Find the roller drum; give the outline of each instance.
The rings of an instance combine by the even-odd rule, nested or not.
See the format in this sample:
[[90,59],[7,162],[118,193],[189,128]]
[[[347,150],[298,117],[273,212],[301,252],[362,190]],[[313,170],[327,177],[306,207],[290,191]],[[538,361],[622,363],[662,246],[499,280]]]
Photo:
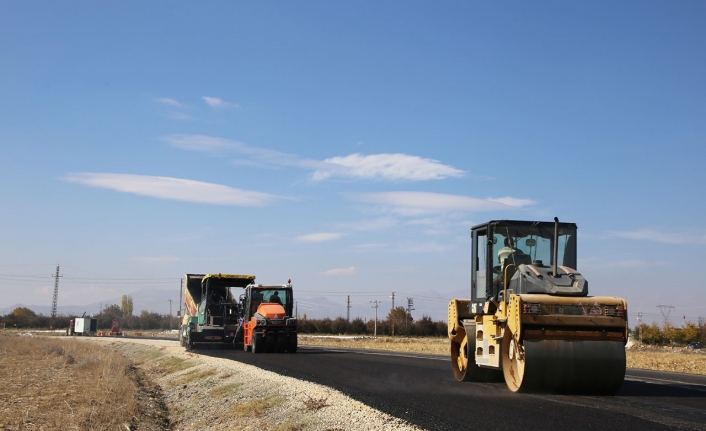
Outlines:
[[626,357],[624,345],[621,341],[569,340],[525,340],[523,344],[524,350],[524,359],[515,352],[511,352],[512,337],[506,337],[503,343],[503,366],[508,387],[514,391],[542,391],[568,393],[612,394],[619,390],[624,380],[626,365]]

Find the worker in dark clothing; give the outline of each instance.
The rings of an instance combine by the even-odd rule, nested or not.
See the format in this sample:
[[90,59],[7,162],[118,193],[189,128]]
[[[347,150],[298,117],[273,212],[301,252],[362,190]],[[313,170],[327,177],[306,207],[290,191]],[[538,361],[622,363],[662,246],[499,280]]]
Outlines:
[[270,298],[269,302],[274,303],[276,303],[282,305],[282,302],[277,291],[276,290]]

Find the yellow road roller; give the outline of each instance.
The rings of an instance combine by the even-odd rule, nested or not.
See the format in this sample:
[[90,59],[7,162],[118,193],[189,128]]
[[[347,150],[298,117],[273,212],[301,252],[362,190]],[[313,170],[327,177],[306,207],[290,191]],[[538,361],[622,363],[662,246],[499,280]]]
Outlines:
[[448,329],[452,367],[456,379],[460,381],[488,381],[499,377],[501,372],[510,391],[611,394],[619,391],[624,379],[626,366],[625,345],[628,336],[627,305],[624,299],[607,296],[588,296],[588,282],[577,270],[577,226],[573,223],[560,223],[556,217],[553,222],[496,220],[471,227],[471,299],[451,299],[448,309]]

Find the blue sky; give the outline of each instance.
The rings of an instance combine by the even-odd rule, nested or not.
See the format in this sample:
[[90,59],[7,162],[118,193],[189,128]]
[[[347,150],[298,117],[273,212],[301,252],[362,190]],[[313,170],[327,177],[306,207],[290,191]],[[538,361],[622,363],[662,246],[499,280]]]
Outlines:
[[[196,5],[161,2],[51,2],[0,2],[0,285],[0,308],[18,303],[50,306],[55,264],[63,265],[59,304],[89,304],[145,289],[171,289],[175,300],[183,272],[235,272],[255,274],[262,283],[283,283],[290,277],[313,314],[345,315],[345,295],[350,294],[357,314],[371,318],[370,300],[380,299],[388,308],[390,292],[415,298],[415,314],[445,319],[447,299],[469,295],[469,228],[490,219],[550,220],[555,216],[579,224],[579,270],[588,278],[590,293],[626,297],[633,323],[640,308],[648,320],[659,317],[658,305],[673,305],[672,323],[706,317],[706,294],[700,283],[706,244],[704,174],[706,123],[706,5],[702,2],[504,2],[212,2]],[[148,308],[167,312],[167,299]]]

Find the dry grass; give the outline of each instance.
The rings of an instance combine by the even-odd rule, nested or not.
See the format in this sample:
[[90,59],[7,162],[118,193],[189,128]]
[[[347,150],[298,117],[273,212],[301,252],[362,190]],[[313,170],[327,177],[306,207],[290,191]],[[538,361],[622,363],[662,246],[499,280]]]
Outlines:
[[226,412],[223,416],[224,419],[251,417],[260,417],[268,410],[281,404],[285,401],[282,397],[276,396],[270,396],[261,398],[252,401],[237,405]]
[[448,338],[434,337],[413,337],[409,338],[399,337],[357,338],[330,338],[308,337],[305,335],[299,335],[298,342],[303,345],[313,345],[348,348],[381,350],[429,354],[436,354],[445,355],[449,354],[449,343]]
[[677,372],[706,375],[706,352],[695,351],[683,348],[657,347],[644,346],[646,347],[634,347],[627,350],[627,366],[631,368],[636,368],[653,370]]
[[327,402],[328,398],[317,398],[307,397],[307,399],[303,401],[305,411],[315,411],[328,406]]
[[194,369],[189,371],[182,376],[177,380],[176,379],[175,384],[179,385],[189,383],[195,380],[203,380],[216,374],[217,370],[212,369],[208,369],[201,371]]
[[[449,355],[449,341],[446,337],[424,338],[382,337],[376,338],[355,338],[351,339],[308,337],[304,335],[299,335],[299,344],[347,348],[382,350],[415,353]],[[667,371],[706,375],[706,352],[693,351],[685,348],[635,347],[627,350],[627,367],[634,368]]]
[[173,373],[191,368],[195,366],[193,363],[181,358],[173,357],[169,357],[162,360],[155,364],[155,367],[152,371],[160,375],[172,374]]
[[243,383],[231,383],[212,389],[209,393],[210,396],[218,399],[222,399],[238,391],[243,385]]
[[0,406],[0,429],[114,430],[125,429],[124,424],[134,427],[140,414],[140,408],[136,399],[139,389],[128,360],[119,354],[108,349],[70,339],[47,338],[32,336],[0,336],[0,399],[4,400]]

